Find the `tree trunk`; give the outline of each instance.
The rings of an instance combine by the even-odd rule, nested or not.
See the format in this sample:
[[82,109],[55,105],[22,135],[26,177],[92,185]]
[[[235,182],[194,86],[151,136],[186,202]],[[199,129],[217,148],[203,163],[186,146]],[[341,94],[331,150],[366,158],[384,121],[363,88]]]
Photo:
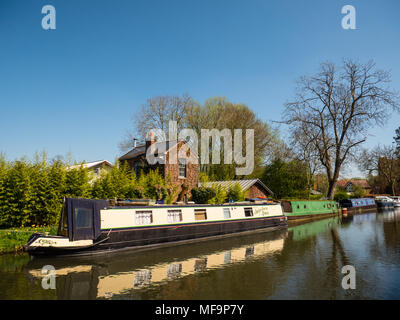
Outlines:
[[333,200],[334,198],[335,191],[338,178],[339,178],[339,174],[340,168],[336,167],[334,171],[334,173],[331,179],[328,180],[329,185],[328,190],[327,198],[330,200]]
[[335,192],[336,184],[337,182],[334,178],[333,180],[329,180],[328,183],[329,184],[328,187],[328,192],[327,197],[329,200],[333,200]]

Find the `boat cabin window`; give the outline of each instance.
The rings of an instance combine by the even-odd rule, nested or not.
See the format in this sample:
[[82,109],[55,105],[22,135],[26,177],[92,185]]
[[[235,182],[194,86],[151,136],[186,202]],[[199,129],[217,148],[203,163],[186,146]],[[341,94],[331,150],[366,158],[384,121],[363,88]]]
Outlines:
[[227,219],[231,218],[230,209],[228,208],[224,208],[223,211],[225,220],[226,219]]
[[249,257],[254,255],[254,246],[252,246],[247,248],[246,249],[245,254],[245,258]]
[[58,235],[67,236],[68,236],[68,214],[67,209],[65,203],[63,205],[60,222],[59,226],[59,230]]
[[167,272],[167,278],[172,279],[177,278],[181,275],[182,269],[182,263],[176,264],[177,263],[168,265]]
[[204,271],[206,269],[207,265],[207,258],[203,258],[201,259],[197,259],[195,262],[194,266],[194,270],[195,272],[200,271]]
[[251,207],[249,208],[244,208],[245,216],[248,217],[254,216],[253,215],[253,211]]
[[180,210],[168,210],[168,221],[169,223],[178,222],[182,221],[182,211]]
[[76,229],[91,228],[92,226],[93,209],[83,208],[75,208],[74,212],[75,216]]
[[135,219],[137,225],[147,225],[152,223],[153,222],[152,211],[136,211]]
[[195,220],[207,220],[207,218],[206,209],[196,209],[194,210],[195,216]]
[[308,206],[304,205],[304,209]]
[[134,277],[134,286],[140,286],[142,285],[151,283],[152,277],[152,275],[151,270],[149,270],[145,269],[147,270],[142,270],[135,272]]

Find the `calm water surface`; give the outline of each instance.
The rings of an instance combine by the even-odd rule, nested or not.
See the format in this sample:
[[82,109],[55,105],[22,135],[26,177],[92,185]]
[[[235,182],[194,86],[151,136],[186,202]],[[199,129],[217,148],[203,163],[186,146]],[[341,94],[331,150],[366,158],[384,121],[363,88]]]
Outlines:
[[[0,299],[400,299],[400,211],[392,211],[360,214],[344,218],[338,217],[289,226],[287,230],[232,237],[152,250],[83,258],[31,259],[26,255],[0,255]],[[356,290],[344,290],[341,286],[343,275],[341,271],[343,265],[353,265],[356,270]],[[53,265],[56,270],[56,289],[43,290],[41,269],[45,265]]]

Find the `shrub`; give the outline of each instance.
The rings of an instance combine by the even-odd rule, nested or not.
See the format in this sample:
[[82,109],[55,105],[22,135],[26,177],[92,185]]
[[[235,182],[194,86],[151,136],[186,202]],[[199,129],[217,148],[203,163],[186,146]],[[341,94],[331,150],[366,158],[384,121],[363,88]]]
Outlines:
[[215,196],[213,198],[209,199],[207,203],[210,204],[221,204],[227,201],[227,192],[225,188],[219,185],[213,185],[212,188],[215,192]]
[[239,183],[236,183],[228,189],[227,196],[228,200],[237,201],[243,201],[245,198],[245,193],[242,189]]
[[192,201],[193,201],[198,204],[207,204],[210,200],[216,196],[216,192],[213,188],[205,187],[199,187],[197,188],[193,188],[191,191],[192,197]]
[[334,200],[337,201],[348,199],[351,197],[344,191],[340,191],[340,190],[336,192],[334,196]]

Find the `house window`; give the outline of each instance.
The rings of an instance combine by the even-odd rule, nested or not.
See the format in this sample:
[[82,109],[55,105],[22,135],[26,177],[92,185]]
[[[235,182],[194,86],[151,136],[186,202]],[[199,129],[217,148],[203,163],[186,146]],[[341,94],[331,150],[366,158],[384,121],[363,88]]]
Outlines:
[[231,218],[230,209],[228,208],[224,208],[223,211],[225,220],[226,219],[227,219]]
[[246,217],[250,217],[253,216],[253,212],[252,208],[244,208],[245,215]]
[[94,174],[97,175],[100,173],[100,168],[95,168],[94,170]]
[[179,177],[185,177],[186,179],[187,170],[186,159],[179,159]]
[[171,223],[178,222],[182,221],[182,214],[181,210],[168,210],[168,222]]
[[136,211],[136,215],[135,217],[137,226],[138,225],[147,225],[152,223],[153,221],[152,215],[152,211]]
[[139,176],[140,172],[140,166],[139,162],[134,162],[133,167],[134,171],[136,176]]
[[195,216],[195,220],[207,220],[207,218],[206,209],[196,209],[194,210]]

